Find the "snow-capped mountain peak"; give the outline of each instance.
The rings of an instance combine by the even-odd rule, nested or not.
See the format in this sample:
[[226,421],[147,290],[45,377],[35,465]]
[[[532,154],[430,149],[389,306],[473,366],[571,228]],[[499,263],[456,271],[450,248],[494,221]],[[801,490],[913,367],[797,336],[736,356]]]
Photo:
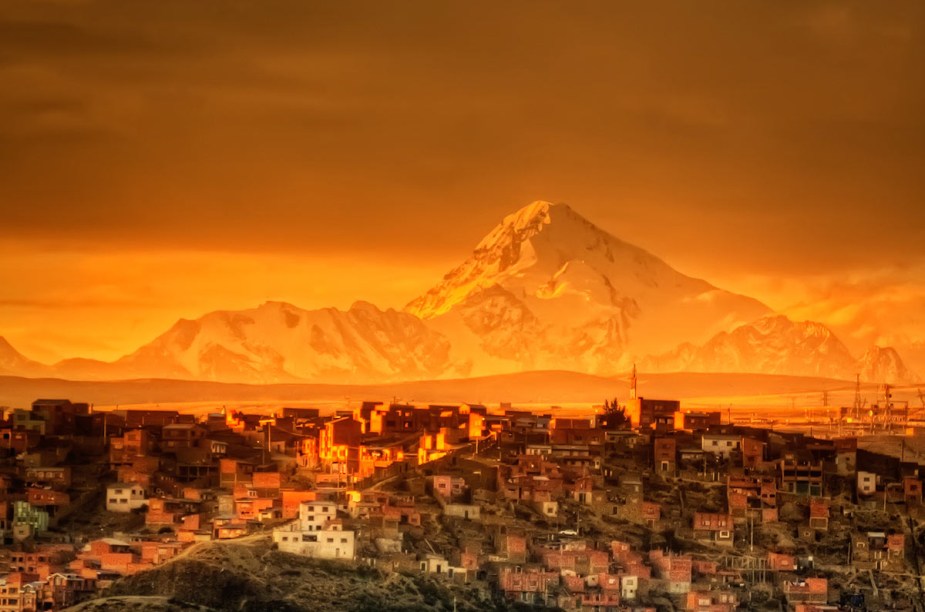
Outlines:
[[358,300],[345,311],[332,308],[305,310],[283,301],[269,301],[248,310],[212,312],[193,320],[180,319],[161,336],[113,363],[73,358],[48,367],[26,359],[0,337],[0,374],[55,375],[81,379],[172,378],[260,383],[293,381],[342,382],[373,382],[521,372],[527,370],[562,370],[609,375],[628,370],[636,361],[646,370],[814,375],[852,380],[858,371],[864,379],[883,383],[909,380],[909,372],[893,349],[873,347],[861,360],[855,359],[830,329],[815,322],[792,322],[751,298],[724,291],[703,280],[683,274],[655,255],[594,225],[569,206],[538,200],[508,215],[479,241],[470,255],[433,287],[398,312]]
[[[644,249],[624,241],[591,223],[567,205],[537,201],[507,216],[478,243],[471,256],[443,277],[443,281],[406,306],[406,311],[428,321],[448,337],[469,336],[465,341],[465,358],[493,369],[506,367],[514,371],[525,366],[516,355],[531,354],[530,367],[562,367],[563,360],[580,369],[607,373],[632,362],[633,356],[673,347],[679,338],[703,340],[733,322],[745,323],[770,312],[766,307],[755,300],[725,292],[700,279],[684,275]],[[505,308],[518,311],[516,321],[531,322],[529,328],[510,328],[511,317],[500,315]]]

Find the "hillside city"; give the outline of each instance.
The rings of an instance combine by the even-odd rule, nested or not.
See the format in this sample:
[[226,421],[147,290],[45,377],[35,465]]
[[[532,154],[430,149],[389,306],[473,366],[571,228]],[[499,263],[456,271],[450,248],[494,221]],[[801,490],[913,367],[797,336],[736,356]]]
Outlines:
[[[265,545],[285,567],[304,560],[385,576],[424,577],[435,591],[429,609],[682,610],[704,612],[758,609],[812,612],[827,610],[925,610],[921,564],[925,559],[924,472],[915,452],[896,456],[861,450],[847,409],[838,435],[815,436],[729,422],[721,412],[685,410],[680,401],[637,397],[635,383],[626,401],[608,400],[591,415],[567,417],[501,405],[417,405],[368,401],[327,415],[317,408],[284,407],[269,415],[226,409],[199,417],[176,410],[134,409],[104,411],[65,399],[36,399],[29,408],[9,409],[1,426],[3,459],[0,475],[0,529],[3,535],[0,612],[58,610],[103,596],[155,594],[137,579],[223,544]],[[191,594],[183,605],[208,605],[204,594]],[[909,425],[900,435],[924,436],[925,429]],[[278,602],[259,609],[288,609]]]

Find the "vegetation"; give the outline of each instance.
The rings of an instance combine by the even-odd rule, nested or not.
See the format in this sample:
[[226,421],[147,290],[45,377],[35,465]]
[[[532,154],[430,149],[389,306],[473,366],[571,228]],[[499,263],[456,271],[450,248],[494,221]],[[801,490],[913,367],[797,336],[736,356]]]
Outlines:
[[626,415],[624,406],[620,406],[616,398],[612,401],[608,400],[604,400],[604,413],[600,420],[600,425],[601,429],[608,430],[627,429],[630,425],[630,418]]

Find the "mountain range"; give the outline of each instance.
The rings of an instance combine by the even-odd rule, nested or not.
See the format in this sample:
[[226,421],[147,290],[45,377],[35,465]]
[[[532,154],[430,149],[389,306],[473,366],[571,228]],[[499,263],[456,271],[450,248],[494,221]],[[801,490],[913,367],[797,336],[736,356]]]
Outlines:
[[636,364],[649,371],[728,372],[797,375],[906,384],[918,381],[892,347],[871,347],[861,358],[854,357],[830,329],[819,323],[791,321],[755,299],[729,292],[677,271],[660,258],[595,226],[567,205],[535,202],[504,218],[477,246],[467,259],[400,311],[358,301],[345,311],[332,308],[305,310],[283,302],[269,302],[248,310],[211,312],[195,320],[180,320],[156,339],[112,363],[78,358],[47,365],[26,358],[0,337],[0,375],[95,380],[158,378],[253,383],[317,382],[356,383],[452,378],[540,370],[563,370],[608,376],[625,372]]

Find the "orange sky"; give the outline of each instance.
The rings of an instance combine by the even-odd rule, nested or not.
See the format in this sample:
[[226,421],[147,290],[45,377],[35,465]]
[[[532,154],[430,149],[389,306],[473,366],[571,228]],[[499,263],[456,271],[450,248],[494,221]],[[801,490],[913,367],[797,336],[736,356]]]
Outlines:
[[131,351],[182,317],[283,299],[304,307],[347,306],[356,298],[398,308],[440,278],[505,214],[535,199],[564,201],[613,234],[651,250],[682,271],[763,300],[773,307],[840,325],[860,343],[896,336],[924,342],[925,252],[925,7],[920,2],[680,3],[667,7],[613,2],[434,2],[160,1],[7,0],[0,5],[0,303],[0,333],[30,357],[45,360],[77,355],[109,359]]

